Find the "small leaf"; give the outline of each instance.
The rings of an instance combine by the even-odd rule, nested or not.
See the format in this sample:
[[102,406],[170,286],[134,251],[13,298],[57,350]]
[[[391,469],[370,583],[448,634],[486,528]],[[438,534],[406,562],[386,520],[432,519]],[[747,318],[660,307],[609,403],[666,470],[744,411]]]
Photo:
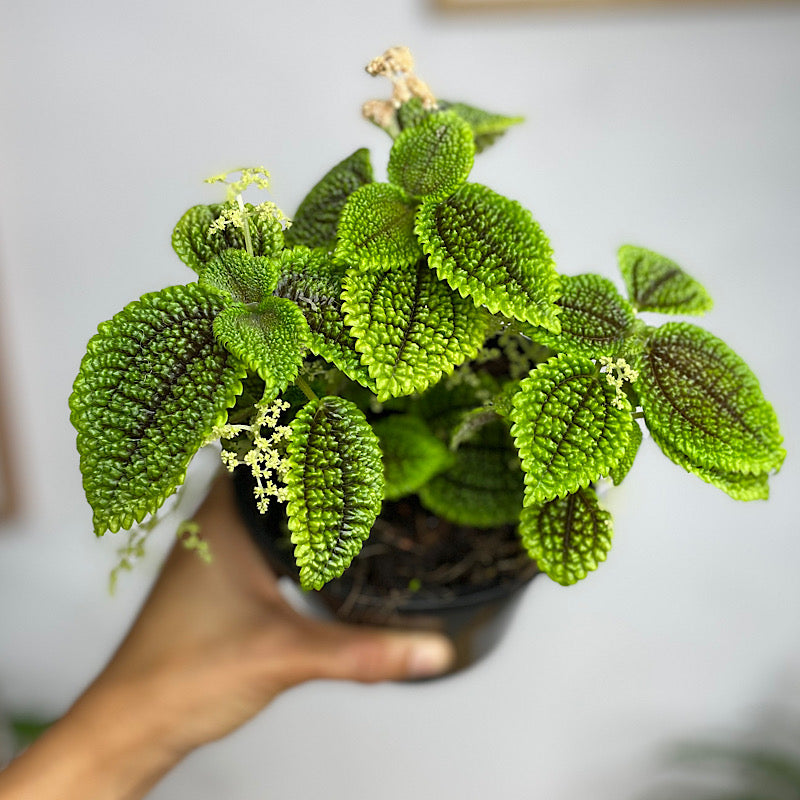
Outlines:
[[390,181],[405,190],[410,196],[442,198],[456,190],[466,179],[472,168],[475,152],[471,128],[453,112],[438,112],[429,115],[417,125],[400,133],[391,150],[387,171]]
[[341,575],[361,548],[369,533],[381,506],[384,493],[383,470],[379,442],[362,412],[352,403],[341,398],[324,397],[304,405],[291,424],[291,434],[287,447],[288,472],[286,477],[288,522],[302,585],[306,589],[319,589],[330,580]]
[[183,481],[189,461],[214,427],[225,422],[228,408],[233,405],[247,370],[215,340],[211,329],[214,318],[222,309],[222,297],[191,283],[145,295],[98,328],[98,333],[90,340],[70,397],[71,420],[78,433],[77,442],[86,496],[94,512],[95,534],[127,528],[155,512]]
[[362,358],[376,384],[378,399],[382,402],[390,397],[422,391],[456,366],[475,355],[483,342],[488,321],[487,315],[468,301],[462,299],[436,278],[422,259],[416,264],[385,270],[350,270],[345,278],[342,307]]
[[786,453],[780,446],[782,440],[775,412],[763,396],[757,379],[742,359],[721,340],[699,327],[684,322],[670,322],[652,331],[639,364],[640,377],[636,384],[648,428],[672,450],[685,454],[694,465],[725,473],[761,474],[779,469]]
[[275,259],[262,257],[250,257],[245,250],[229,249],[214,257],[201,268],[199,285],[223,292],[236,302],[247,304],[252,303],[259,303],[273,292],[280,270],[279,264]]
[[624,245],[619,249],[618,256],[620,270],[625,281],[631,301],[638,310],[671,314],[700,315],[712,309],[713,302],[704,287],[674,262],[659,254],[633,245]]
[[540,504],[558,497],[563,497],[585,487],[614,470],[625,455],[633,424],[630,405],[626,400],[622,401],[589,359],[563,354],[537,366],[520,384],[520,391],[514,396],[511,417],[514,424],[511,430],[521,457],[526,485],[525,505]]
[[470,125],[474,137],[476,152],[480,153],[491,145],[511,127],[524,121],[523,117],[519,116],[511,117],[490,112],[462,103],[451,103],[440,100],[439,107],[455,113]]
[[341,212],[349,196],[359,187],[372,182],[373,176],[368,149],[361,148],[332,168],[311,190],[301,203],[291,225],[284,234],[288,246],[303,245],[313,248],[320,247],[331,248],[335,245],[338,223]]
[[302,310],[310,329],[310,350],[335,366],[349,378],[374,391],[376,382],[369,377],[368,368],[361,364],[360,355],[355,348],[356,342],[344,322],[341,297],[345,267],[332,265],[330,255],[322,250],[309,250],[302,246],[282,252],[280,262],[281,276],[275,289],[275,294],[293,301]]
[[219,313],[214,322],[214,335],[227,349],[240,359],[265,382],[265,397],[274,398],[295,379],[310,339],[310,331],[304,315],[298,306],[290,300],[269,295],[255,308],[239,304],[227,307]]
[[451,467],[434,477],[419,489],[419,497],[425,507],[444,518],[456,523],[481,528],[517,523],[521,511],[524,491],[523,477],[517,455],[506,424],[498,419],[483,426],[455,452],[455,461]]
[[[235,206],[231,203],[198,205],[189,209],[178,222],[172,234],[172,247],[184,263],[198,273],[202,270],[203,266],[216,256],[229,249],[246,250],[244,235],[241,229],[228,226],[222,231],[212,230],[211,226],[225,210]],[[272,256],[278,253],[284,245],[282,226],[276,218],[260,215],[254,215],[249,220],[249,227],[254,256]],[[245,204],[246,211],[251,214],[255,208],[250,204]]]
[[585,355],[592,358],[615,355],[621,348],[636,319],[634,312],[626,300],[621,297],[610,280],[595,274],[583,274],[571,277],[561,276],[562,296],[555,302],[560,310],[558,319],[562,330],[558,335],[541,328],[532,329],[529,334],[535,341],[557,351]]
[[373,428],[379,439],[383,456],[386,499],[393,500],[415,492],[430,479],[452,463],[453,457],[445,444],[431,433],[427,426],[420,418],[405,414],[395,414],[379,420],[373,424]]
[[610,470],[609,475],[615,485],[620,485],[632,467],[640,446],[643,440],[643,436],[642,431],[638,423],[634,422],[631,428],[631,433],[626,450],[619,462],[614,468]]
[[399,188],[389,184],[371,183],[358,189],[349,197],[341,215],[338,231],[339,240],[336,249],[336,257],[340,261],[361,267],[389,267],[404,266],[417,261],[422,253],[414,233],[414,220],[417,206]]
[[540,569],[552,579],[562,585],[571,585],[584,578],[604,561],[612,543],[612,522],[610,513],[600,507],[594,489],[582,488],[563,498],[552,500],[544,504],[527,507],[522,512],[519,529],[523,544]]
[[555,302],[559,295],[559,279],[554,267],[550,244],[538,225],[521,205],[477,184],[466,184],[441,203],[425,199],[417,215],[416,232],[438,275],[464,297],[470,296],[477,305],[485,305],[489,311],[544,327],[556,334],[560,329]]

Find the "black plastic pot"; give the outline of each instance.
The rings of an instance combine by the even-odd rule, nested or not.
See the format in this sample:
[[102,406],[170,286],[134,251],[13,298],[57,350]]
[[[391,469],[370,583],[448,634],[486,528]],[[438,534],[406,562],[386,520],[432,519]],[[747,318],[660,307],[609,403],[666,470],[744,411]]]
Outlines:
[[[476,587],[457,587],[447,590],[445,597],[432,597],[428,594],[405,593],[395,598],[382,587],[355,587],[346,575],[328,584],[317,592],[303,592],[303,599],[316,615],[349,623],[441,632],[450,638],[456,646],[457,657],[452,672],[459,671],[475,663],[490,652],[500,640],[509,623],[524,587],[539,573],[532,561],[511,580],[505,579],[501,584]],[[253,494],[253,481],[248,470],[239,468],[234,474],[237,503],[250,533],[272,569],[280,576],[289,576],[297,585],[298,572],[285,531],[285,516],[280,505],[274,502],[268,515],[262,515],[257,511]]]

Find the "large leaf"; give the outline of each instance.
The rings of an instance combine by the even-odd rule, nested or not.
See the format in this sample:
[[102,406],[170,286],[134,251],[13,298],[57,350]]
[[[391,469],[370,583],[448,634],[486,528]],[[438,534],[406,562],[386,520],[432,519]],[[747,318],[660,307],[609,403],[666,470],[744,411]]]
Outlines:
[[529,332],[534,340],[559,352],[570,352],[595,358],[603,355],[612,356],[620,350],[636,319],[634,312],[627,301],[621,297],[610,280],[595,274],[583,274],[571,277],[561,276],[562,295],[555,303],[561,311],[558,318],[562,331],[557,335],[543,328],[536,328]]
[[621,398],[588,358],[561,354],[538,366],[520,385],[520,391],[514,396],[511,417],[514,424],[511,431],[521,456],[526,485],[525,505],[540,504],[572,493],[609,474],[615,469],[626,453],[633,423],[629,402]]
[[479,428],[470,439],[459,446],[452,466],[419,488],[419,498],[429,510],[455,523],[484,528],[517,522],[522,506],[524,490],[524,483],[517,454],[505,423],[498,419]]
[[226,412],[241,389],[241,378],[247,373],[243,365],[217,342],[211,329],[214,318],[222,309],[222,297],[191,283],[148,294],[99,326],[98,333],[90,340],[70,397],[71,420],[78,432],[77,441],[86,496],[94,512],[94,529],[97,534],[129,527],[157,510],[182,482],[190,459],[214,427],[225,422]]
[[609,476],[615,485],[621,484],[632,467],[640,446],[643,440],[642,428],[635,421],[631,428],[631,435],[628,441],[626,451],[616,466],[609,472]]
[[384,493],[384,481],[379,442],[362,412],[352,403],[341,398],[324,397],[304,405],[291,424],[291,434],[287,448],[288,471],[286,476],[288,521],[302,586],[307,589],[319,589],[330,580],[341,575],[361,548],[380,509]]
[[[222,231],[212,230],[212,225],[223,212],[234,207],[232,203],[201,205],[193,206],[184,214],[176,225],[172,235],[172,247],[185,264],[199,273],[205,264],[228,249],[246,250],[243,229],[228,226]],[[272,256],[277,254],[284,245],[283,233],[281,224],[275,217],[254,214],[254,206],[246,203],[245,208],[249,216],[249,230],[254,256]]]
[[379,401],[423,390],[457,365],[474,356],[482,344],[488,322],[487,315],[467,300],[462,299],[437,278],[422,259],[414,264],[388,270],[380,269],[369,271],[351,269],[345,277],[342,307],[362,358],[376,384]]
[[564,498],[555,499],[544,504],[527,507],[522,512],[519,529],[523,544],[540,569],[555,581],[563,585],[571,585],[582,579],[604,561],[612,543],[612,526],[611,515],[599,505],[595,492],[590,488],[582,488]]
[[412,196],[442,198],[451,193],[466,180],[472,168],[475,152],[472,132],[468,124],[452,112],[438,112],[429,115],[417,125],[401,132],[395,141],[391,151],[387,170],[390,181],[402,188]]
[[269,295],[256,307],[237,304],[227,307],[219,313],[214,322],[214,334],[225,347],[240,359],[265,382],[265,397],[274,398],[288,386],[296,377],[310,340],[310,331],[304,315],[298,306],[290,300]]
[[356,343],[343,319],[341,293],[345,268],[332,266],[330,255],[324,251],[298,247],[282,252],[280,262],[281,276],[275,289],[275,294],[294,301],[304,314],[310,329],[310,351],[333,364],[349,378],[374,391],[375,381],[369,377],[368,368],[361,364],[360,355],[355,347]]
[[285,234],[287,246],[304,245],[311,248],[322,247],[329,248],[334,246],[340,214],[349,196],[357,189],[373,180],[373,176],[368,149],[361,148],[332,168],[311,190],[301,203],[290,227]]
[[453,457],[446,445],[431,433],[424,421],[418,417],[406,414],[395,414],[373,422],[373,428],[379,439],[383,456],[385,484],[385,498],[393,500],[415,492],[429,480],[452,463]]
[[214,257],[201,268],[198,284],[225,293],[234,301],[246,304],[258,303],[271,294],[276,284],[280,270],[279,262],[276,258],[250,257],[245,250],[229,249]]
[[340,261],[360,267],[382,266],[387,268],[406,265],[417,261],[422,252],[414,233],[414,223],[417,205],[399,187],[382,183],[372,183],[359,188],[349,197],[340,217],[336,255]]
[[620,270],[625,281],[631,301],[638,310],[675,314],[702,314],[711,309],[713,302],[704,287],[674,262],[659,254],[641,247],[625,245],[619,249],[618,256]]
[[762,394],[758,380],[743,360],[721,340],[710,333],[689,323],[672,322],[652,331],[639,365],[640,374],[637,386],[648,427],[670,450],[682,453],[696,466],[724,473],[763,474],[779,468],[786,453],[781,447],[782,438],[774,411]]
[[521,205],[478,184],[465,184],[444,201],[424,200],[417,216],[416,230],[423,247],[439,276],[465,297],[470,296],[477,305],[485,305],[491,313],[497,313],[536,325],[540,325],[557,334],[560,329],[555,302],[559,295],[559,281],[554,266],[550,244],[539,226]]

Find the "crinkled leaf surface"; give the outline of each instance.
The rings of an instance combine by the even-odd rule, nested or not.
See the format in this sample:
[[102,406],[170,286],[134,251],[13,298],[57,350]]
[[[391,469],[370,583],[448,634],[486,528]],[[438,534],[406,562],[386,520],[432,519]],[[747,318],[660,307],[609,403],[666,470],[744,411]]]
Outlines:
[[279,262],[274,258],[250,257],[245,250],[229,249],[214,257],[201,268],[199,284],[224,293],[234,301],[246,304],[259,303],[273,292],[280,272]]
[[417,204],[398,187],[382,183],[370,183],[356,190],[348,199],[341,214],[338,230],[339,238],[336,249],[337,259],[355,266],[366,267],[379,266],[388,267],[403,266],[417,261],[422,253],[414,232],[414,223]]
[[310,339],[309,326],[300,308],[290,300],[284,298],[269,296],[256,306],[230,305],[220,312],[214,321],[214,335],[226,348],[240,359],[265,382],[265,397],[274,398],[295,379]]
[[455,113],[470,125],[474,137],[476,152],[480,153],[492,144],[511,127],[524,121],[524,117],[518,116],[511,117],[491,112],[462,103],[451,103],[440,100],[440,107],[444,109]]
[[437,112],[427,116],[418,124],[401,132],[395,141],[391,150],[388,166],[388,175],[391,182],[399,186],[412,196],[441,198],[453,192],[465,181],[471,170],[474,161],[475,147],[470,126],[457,115],[451,112]]
[[540,504],[558,497],[564,497],[609,474],[625,456],[633,424],[629,402],[622,400],[623,409],[614,405],[615,391],[597,371],[593,362],[587,358],[562,354],[538,366],[520,385],[520,391],[514,396],[511,418],[514,424],[511,430],[521,457],[526,486],[525,505]]
[[632,467],[636,456],[643,440],[643,435],[642,430],[638,423],[634,422],[631,428],[631,433],[626,450],[624,454],[616,466],[610,470],[609,475],[615,485],[620,485]]
[[416,230],[423,247],[440,278],[446,281],[464,297],[470,296],[477,305],[485,305],[491,313],[501,313],[508,317],[542,326],[557,334],[560,329],[555,302],[560,292],[558,275],[555,270],[550,244],[539,226],[522,206],[478,184],[465,184],[443,202],[424,200],[417,216]]
[[517,523],[522,506],[524,489],[523,477],[517,454],[505,423],[499,419],[482,427],[455,452],[455,460],[452,466],[434,477],[419,489],[420,500],[429,510],[455,523],[480,527]]
[[70,397],[71,420],[76,429],[85,493],[94,513],[94,529],[97,534],[129,527],[157,510],[182,482],[190,459],[214,427],[226,421],[227,409],[233,404],[246,371],[243,365],[217,342],[211,329],[214,318],[223,309],[221,296],[191,283],[145,295],[99,327],[97,334],[90,340]]
[[600,507],[593,488],[582,488],[563,498],[559,498],[540,505],[526,507],[521,514],[519,529],[523,544],[540,569],[555,581],[563,585],[571,585],[582,579],[604,561],[612,543],[612,522],[610,513]]
[[629,298],[638,310],[671,314],[700,315],[711,309],[714,303],[704,287],[674,262],[659,254],[641,247],[630,245],[624,245],[619,249],[618,256],[619,266],[627,287]]
[[388,270],[378,269],[367,271],[352,268],[345,277],[342,307],[362,358],[376,384],[378,399],[382,402],[390,397],[421,391],[459,364],[475,355],[483,342],[488,320],[486,313],[450,290],[448,286],[437,279],[423,259],[416,263]]
[[545,329],[535,328],[530,335],[534,340],[559,352],[570,352],[595,358],[602,355],[611,356],[618,352],[636,319],[634,312],[629,303],[621,297],[610,280],[595,274],[583,274],[571,277],[561,276],[562,296],[555,302],[561,311],[558,318],[562,331],[557,335]]
[[382,452],[385,482],[385,498],[394,500],[417,491],[426,482],[453,462],[453,457],[446,445],[431,432],[423,420],[416,416],[405,414],[396,414],[381,419],[373,423],[373,428],[379,439]]
[[380,509],[384,493],[383,469],[378,439],[361,411],[353,403],[338,397],[324,397],[304,405],[291,424],[292,433],[287,446],[288,472],[286,478],[288,500],[286,509],[302,586],[307,589],[319,589],[330,580],[341,575],[361,548]]
[[[199,273],[204,265],[216,256],[228,249],[246,250],[244,235],[242,229],[227,227],[222,231],[211,231],[211,226],[224,210],[233,207],[232,202],[222,204],[200,205],[192,207],[181,218],[172,233],[172,247],[185,264]],[[254,256],[272,256],[278,253],[284,245],[282,226],[276,218],[255,215],[249,219],[249,227]],[[245,204],[246,211],[252,214],[254,207],[250,204]]]
[[672,322],[652,331],[639,365],[640,376],[637,385],[648,428],[672,451],[683,453],[694,465],[725,473],[760,474],[778,470],[786,453],[781,447],[782,438],[775,412],[762,394],[758,380],[743,360],[721,340],[710,333],[689,323]]
[[310,328],[310,347],[311,352],[326,359],[351,379],[374,391],[375,383],[370,377],[367,367],[361,364],[360,355],[355,347],[356,342],[344,321],[341,297],[345,266],[332,266],[331,257],[326,251],[318,249],[313,251],[303,247],[283,251],[281,255],[281,276],[275,289],[275,294],[293,300],[302,311]]
[[286,245],[304,245],[312,248],[321,247],[328,248],[333,247],[336,241],[337,228],[341,212],[349,196],[357,189],[373,180],[373,175],[368,149],[361,148],[332,168],[311,190],[299,206],[291,225],[285,233]]

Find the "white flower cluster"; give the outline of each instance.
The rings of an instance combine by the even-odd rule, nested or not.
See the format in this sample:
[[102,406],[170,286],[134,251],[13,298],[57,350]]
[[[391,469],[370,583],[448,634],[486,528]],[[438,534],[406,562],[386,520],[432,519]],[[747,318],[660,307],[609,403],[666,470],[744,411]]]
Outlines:
[[632,383],[638,379],[639,375],[638,370],[633,369],[624,359],[620,358],[614,359],[608,356],[601,356],[598,361],[600,368],[600,372],[605,375],[606,380],[611,386],[615,388],[615,398],[611,401],[614,406],[621,409],[625,409],[625,395],[623,389],[623,385],[625,381]]

